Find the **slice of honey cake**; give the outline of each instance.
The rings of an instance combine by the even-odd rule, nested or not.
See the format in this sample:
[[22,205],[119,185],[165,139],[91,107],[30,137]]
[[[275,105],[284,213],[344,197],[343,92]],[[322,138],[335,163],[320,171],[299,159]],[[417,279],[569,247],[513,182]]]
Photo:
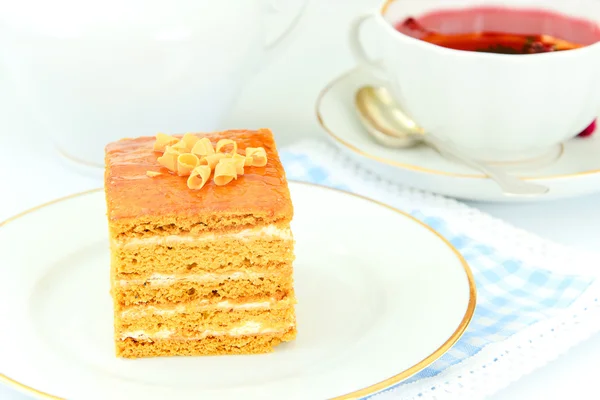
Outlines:
[[245,354],[269,352],[281,342],[293,340],[296,335],[295,302],[293,279],[294,242],[290,228],[293,210],[286,178],[271,132],[265,128],[256,131],[236,130],[205,134],[187,134],[182,137],[163,135],[123,140],[109,144],[106,149],[105,187],[111,249],[111,292],[114,303],[114,325],[117,356],[129,358],[184,355]]

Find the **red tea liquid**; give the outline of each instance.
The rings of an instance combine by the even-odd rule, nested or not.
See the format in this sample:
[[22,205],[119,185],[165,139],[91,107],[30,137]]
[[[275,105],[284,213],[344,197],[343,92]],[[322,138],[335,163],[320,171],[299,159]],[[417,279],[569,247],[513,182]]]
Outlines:
[[542,10],[534,10],[493,7],[475,7],[471,8],[455,9],[434,11],[416,18],[408,18],[395,26],[397,30],[410,36],[441,46],[458,50],[510,54],[526,54],[570,50],[592,44],[600,41],[600,25],[594,22],[571,17],[558,13]]

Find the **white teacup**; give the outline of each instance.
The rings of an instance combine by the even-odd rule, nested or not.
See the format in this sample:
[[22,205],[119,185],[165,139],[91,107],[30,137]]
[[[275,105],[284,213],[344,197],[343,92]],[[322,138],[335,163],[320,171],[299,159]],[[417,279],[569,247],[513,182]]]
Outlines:
[[[39,119],[61,152],[73,160],[103,167],[104,146],[109,142],[125,137],[153,135],[158,132],[179,133],[216,130],[231,107],[243,83],[268,62],[297,23],[307,0],[108,0],[98,1],[76,0],[21,0],[0,2],[0,40],[7,69],[17,91],[32,112],[34,118]],[[289,21],[287,28],[277,37],[273,31],[282,26],[279,20]]]
[[[355,20],[350,31],[350,44],[358,62],[373,70],[373,83],[385,85],[407,114],[428,133],[437,138],[451,143],[479,159],[498,161],[517,161],[541,156],[582,131],[597,117],[600,110],[600,42],[573,50],[527,55],[509,55],[455,50],[428,43],[397,31],[393,26],[409,17],[417,17],[437,10],[481,6],[505,6],[518,9],[537,9],[553,11],[572,17],[600,22],[600,1],[589,0],[575,1],[553,0],[385,0],[378,9]],[[370,58],[359,37],[363,22],[374,19],[380,46],[381,60],[376,62]],[[473,26],[465,29],[472,32],[478,30],[477,21],[473,21]],[[368,49],[370,53],[375,53],[375,49]]]

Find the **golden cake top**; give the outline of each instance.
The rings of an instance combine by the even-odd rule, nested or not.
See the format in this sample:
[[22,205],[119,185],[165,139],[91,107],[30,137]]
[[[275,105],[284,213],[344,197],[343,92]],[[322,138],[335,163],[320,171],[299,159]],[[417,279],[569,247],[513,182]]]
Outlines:
[[245,148],[264,148],[267,158],[267,164],[263,166],[253,166],[245,169],[245,173],[225,185],[219,186],[212,180],[208,180],[200,190],[193,190],[188,185],[188,179],[171,172],[157,160],[163,154],[154,150],[156,137],[143,137],[132,139],[125,139],[109,144],[106,148],[105,186],[109,220],[115,220],[145,217],[177,216],[200,216],[209,214],[246,215],[267,215],[275,219],[284,218],[291,218],[292,208],[285,172],[279,158],[272,133],[267,129],[254,130],[233,130],[195,135],[208,138],[215,147],[219,140],[230,139],[236,142],[239,154],[245,154]]

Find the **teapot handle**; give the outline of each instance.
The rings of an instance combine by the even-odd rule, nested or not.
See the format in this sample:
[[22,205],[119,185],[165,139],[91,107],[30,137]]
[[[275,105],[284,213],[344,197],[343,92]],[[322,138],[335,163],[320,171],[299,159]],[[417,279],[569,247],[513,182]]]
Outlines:
[[[278,53],[289,43],[290,35],[298,25],[304,14],[310,0],[300,0],[301,4],[298,8],[295,15],[294,15],[289,24],[279,35],[269,42],[265,44],[265,50],[269,58],[273,58]],[[286,10],[283,10],[277,7],[276,3],[281,3],[281,0],[266,0],[266,13],[278,16],[286,13]],[[290,0],[283,0],[288,2]]]

